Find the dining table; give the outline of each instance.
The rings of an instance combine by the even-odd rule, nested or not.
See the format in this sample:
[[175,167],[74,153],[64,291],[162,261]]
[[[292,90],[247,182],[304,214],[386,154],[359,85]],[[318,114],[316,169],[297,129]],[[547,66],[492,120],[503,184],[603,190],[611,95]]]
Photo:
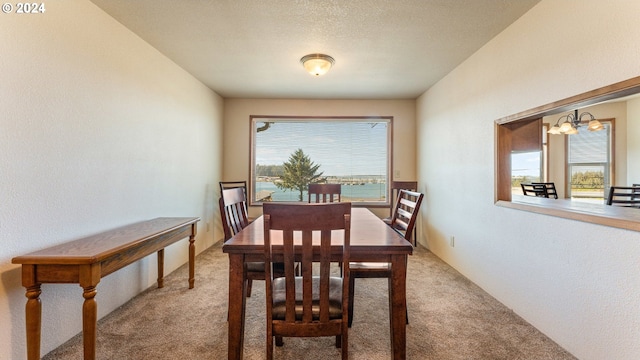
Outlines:
[[[413,245],[367,208],[353,207],[351,217],[350,244],[350,262],[366,262],[389,263],[391,270],[389,281],[389,312],[391,359],[406,359],[406,273],[408,256],[413,253]],[[263,216],[261,216],[223,244],[222,249],[229,257],[228,340],[228,359],[242,359],[243,351],[247,283],[246,278],[245,264],[249,262],[259,262],[265,260],[263,236],[264,232]],[[280,240],[272,234],[272,243],[277,244]]]

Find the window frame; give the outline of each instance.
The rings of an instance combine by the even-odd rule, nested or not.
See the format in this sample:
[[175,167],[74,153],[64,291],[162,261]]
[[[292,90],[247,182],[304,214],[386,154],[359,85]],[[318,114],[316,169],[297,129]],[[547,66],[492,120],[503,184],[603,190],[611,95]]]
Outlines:
[[[572,192],[572,166],[603,166],[605,170],[604,179],[604,184],[603,193],[604,201],[606,201],[608,188],[613,184],[615,184],[615,120],[611,118],[606,119],[598,119],[603,125],[607,123],[610,128],[608,132],[607,155],[607,162],[602,163],[597,162],[581,163],[569,163],[569,152],[571,136],[567,134],[567,139],[565,142],[565,157],[564,161],[565,165],[565,197],[573,201],[581,201],[579,200],[574,200]],[[580,123],[584,126],[588,125],[588,121],[583,121]]]
[[640,93],[640,75],[626,80],[524,111],[498,119],[494,121],[495,166],[494,187],[494,204],[497,206],[547,215],[635,231],[640,231],[640,213],[635,209],[609,206],[597,204],[589,204],[572,202],[564,199],[554,199],[534,198],[513,200],[511,192],[510,165],[510,155],[512,147],[512,134],[507,124],[518,121],[535,121],[539,118],[566,112],[607,101]]
[[305,122],[323,121],[330,122],[366,122],[366,120],[372,120],[378,122],[387,122],[386,148],[387,156],[386,162],[385,197],[384,201],[355,201],[351,203],[355,207],[384,208],[390,207],[390,189],[389,185],[392,181],[393,167],[393,116],[303,116],[281,115],[250,115],[250,125],[249,123],[250,139],[249,180],[248,183],[248,202],[249,206],[261,206],[263,202],[255,200],[256,186],[256,177],[255,173],[256,165],[256,137],[255,124],[259,122],[264,122],[269,119],[285,122],[299,120]]

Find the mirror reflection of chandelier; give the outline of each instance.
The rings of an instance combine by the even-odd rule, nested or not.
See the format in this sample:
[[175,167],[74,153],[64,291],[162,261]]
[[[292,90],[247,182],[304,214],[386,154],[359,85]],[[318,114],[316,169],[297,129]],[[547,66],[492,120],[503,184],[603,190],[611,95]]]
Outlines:
[[[584,112],[579,115],[577,108],[574,113],[570,113],[559,118],[556,123],[548,132],[550,134],[565,134],[570,135],[578,133],[578,128],[582,126],[582,118],[587,114],[590,118],[589,122],[587,126],[587,130],[592,131],[596,131],[603,130],[604,126],[589,112]],[[561,121],[564,119],[563,123]]]

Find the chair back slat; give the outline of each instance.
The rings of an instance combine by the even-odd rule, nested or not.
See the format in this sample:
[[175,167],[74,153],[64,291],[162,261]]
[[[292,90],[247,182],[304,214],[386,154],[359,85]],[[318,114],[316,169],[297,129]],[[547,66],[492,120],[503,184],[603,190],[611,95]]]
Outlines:
[[308,184],[308,202],[312,203],[312,198],[316,199],[313,202],[318,203],[335,202],[333,201],[341,202],[341,184]]

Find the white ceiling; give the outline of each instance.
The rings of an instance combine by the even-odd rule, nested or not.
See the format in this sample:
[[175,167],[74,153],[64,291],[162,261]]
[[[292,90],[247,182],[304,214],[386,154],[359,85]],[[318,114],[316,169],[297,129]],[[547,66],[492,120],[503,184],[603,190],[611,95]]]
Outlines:
[[[329,1],[306,0],[90,0],[224,98],[413,99],[417,97],[536,4],[539,0],[338,0]],[[323,77],[313,77],[304,71],[298,59],[309,53],[324,53],[336,58],[335,66]]]

